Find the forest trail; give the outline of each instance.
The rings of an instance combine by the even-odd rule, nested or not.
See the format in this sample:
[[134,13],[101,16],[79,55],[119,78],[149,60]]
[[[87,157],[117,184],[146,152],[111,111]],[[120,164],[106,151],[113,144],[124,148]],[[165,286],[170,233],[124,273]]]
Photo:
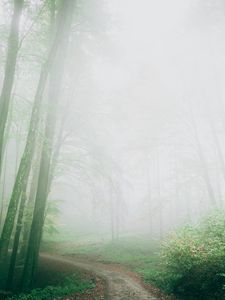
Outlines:
[[113,300],[155,300],[160,299],[155,296],[150,292],[143,287],[140,281],[136,278],[135,274],[127,272],[121,268],[116,268],[111,265],[75,258],[70,258],[48,254],[41,254],[41,257],[45,258],[49,260],[53,260],[57,262],[69,264],[86,271],[89,271],[104,279],[107,285],[106,299]]

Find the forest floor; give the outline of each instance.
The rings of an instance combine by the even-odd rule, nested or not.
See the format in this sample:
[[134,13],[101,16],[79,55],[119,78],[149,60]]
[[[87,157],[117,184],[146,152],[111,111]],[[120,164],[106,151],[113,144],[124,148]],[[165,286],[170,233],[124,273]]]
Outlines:
[[[98,279],[97,289],[92,291],[88,291],[88,295],[86,294],[74,296],[71,298],[67,297],[64,299],[113,299],[117,300],[121,299],[126,300],[130,299],[135,300],[147,300],[168,299],[161,294],[158,290],[149,285],[144,284],[138,275],[130,271],[126,268],[118,264],[99,263],[90,258],[91,259],[86,258],[67,256],[60,256],[48,254],[42,254],[41,256],[46,262],[56,264],[63,264],[65,269],[66,266],[72,266],[86,271],[96,275]],[[100,278],[102,278],[105,282],[105,287],[104,289],[103,284]]]
[[[103,299],[154,299],[159,299],[168,300],[173,298],[167,296],[159,289],[155,287],[155,281],[152,279],[157,272],[160,272],[159,255],[159,245],[156,243],[148,242],[144,239],[130,238],[124,239],[111,243],[112,242],[78,241],[74,241],[67,238],[64,240],[45,241],[42,245],[42,252],[49,253],[44,256],[56,261],[66,262],[84,270],[91,272],[105,280],[107,288],[108,297]],[[92,298],[95,299],[102,299],[100,298]]]
[[[41,255],[40,260],[39,266],[39,270],[37,276],[36,288],[45,288],[47,284],[47,286],[60,286],[65,279],[66,278],[73,278],[74,282],[78,287],[82,287],[81,290],[72,294],[61,297],[54,298],[54,299],[73,300],[100,300],[105,299],[106,293],[106,284],[105,280],[94,273],[90,272],[84,268],[81,268],[75,264],[70,260],[64,259],[51,255]],[[91,287],[91,282],[93,283],[93,287]]]

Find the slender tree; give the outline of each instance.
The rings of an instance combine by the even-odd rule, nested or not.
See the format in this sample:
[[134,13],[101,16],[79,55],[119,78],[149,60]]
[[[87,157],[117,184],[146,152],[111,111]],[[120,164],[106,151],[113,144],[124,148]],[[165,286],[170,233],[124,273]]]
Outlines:
[[217,203],[214,191],[211,182],[208,169],[206,160],[202,147],[199,137],[197,126],[194,117],[192,113],[192,124],[195,138],[196,144],[196,151],[200,161],[201,165],[202,176],[205,182],[211,204],[215,207],[217,207]]
[[39,172],[36,171],[39,169],[40,161],[40,149],[38,149],[32,169],[31,184],[30,183],[29,193],[25,210],[25,213],[23,223],[23,228],[21,246],[19,255],[21,259],[25,258],[26,251],[28,242],[30,229],[32,220],[32,216],[36,194],[38,181]]
[[20,234],[22,229],[23,217],[24,213],[24,209],[26,202],[26,191],[25,189],[22,193],[21,198],[19,210],[17,220],[16,230],[13,245],[12,252],[10,260],[9,270],[8,271],[8,275],[6,285],[7,290],[12,288],[13,279],[15,270],[17,254],[19,246]]
[[5,221],[1,237],[0,244],[0,262],[4,262],[7,256],[8,251],[9,243],[14,225],[18,206],[21,194],[23,190],[27,184],[35,149],[35,142],[38,132],[38,126],[41,115],[41,111],[43,96],[48,79],[49,72],[56,55],[58,47],[59,47],[61,38],[61,32],[60,27],[56,32],[55,37],[52,42],[48,56],[45,62],[42,67],[37,88],[33,106],[27,138],[25,147],[20,163],[17,174],[12,193],[9,204]]
[[8,42],[8,46],[6,62],[5,67],[5,72],[2,89],[0,99],[0,174],[2,167],[2,161],[4,142],[4,136],[6,125],[8,114],[9,112],[10,102],[15,74],[19,43],[19,27],[23,8],[24,2],[23,0],[14,0],[14,10],[12,18],[10,32]]
[[49,181],[52,152],[56,121],[57,104],[59,99],[63,76],[63,70],[65,63],[65,55],[68,44],[68,39],[72,18],[74,2],[73,0],[68,0],[66,1],[62,1],[62,5],[59,14],[57,27],[60,32],[60,44],[52,70],[51,82],[50,83],[49,98],[47,118],[46,124],[45,135],[41,157],[40,169],[39,174],[38,184],[33,217],[30,234],[26,259],[22,279],[22,289],[25,290],[32,286],[37,267],[40,244],[44,222],[46,204],[49,187]]

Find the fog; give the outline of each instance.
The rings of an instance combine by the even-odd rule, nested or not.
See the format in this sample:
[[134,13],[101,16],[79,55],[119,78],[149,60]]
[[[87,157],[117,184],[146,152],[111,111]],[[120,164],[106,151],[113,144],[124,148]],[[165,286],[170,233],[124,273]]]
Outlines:
[[[194,223],[202,216],[216,209],[223,209],[225,205],[225,109],[224,105],[225,93],[225,2],[221,0],[142,0],[138,1],[130,0],[95,0],[91,1],[76,1],[75,10],[66,58],[63,84],[57,114],[57,132],[61,132],[60,139],[55,138],[55,149],[60,152],[49,197],[50,216],[60,234],[67,232],[82,239],[91,238],[100,239],[139,235],[161,238],[173,229],[187,223]],[[2,213],[7,210],[5,206],[11,194],[13,182],[25,144],[27,129],[40,68],[38,63],[43,60],[44,46],[48,37],[36,35],[44,27],[46,15],[32,25],[38,14],[35,9],[41,5],[42,1],[33,1],[30,10],[26,8],[22,19],[21,34],[24,39],[20,50],[12,108],[12,122],[9,140],[6,147],[5,172],[1,180],[3,200]],[[1,30],[5,31],[12,8],[2,0],[1,7]],[[1,74],[6,53],[6,38],[3,33],[1,46]],[[42,109],[44,115],[47,108],[46,102]],[[51,217],[51,207],[54,212]]]

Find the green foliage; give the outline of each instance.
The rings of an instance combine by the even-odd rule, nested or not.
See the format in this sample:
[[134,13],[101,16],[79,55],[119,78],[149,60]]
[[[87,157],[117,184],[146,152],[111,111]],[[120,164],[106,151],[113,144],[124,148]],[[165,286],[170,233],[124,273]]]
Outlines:
[[30,293],[17,295],[14,296],[6,299],[11,300],[36,300],[55,299],[61,299],[61,297],[63,297],[67,295],[71,295],[78,292],[83,292],[84,290],[94,288],[95,284],[90,280],[81,280],[79,276],[75,274],[66,278],[64,283],[60,286],[49,286],[43,289],[33,289]]
[[86,257],[103,262],[120,263],[127,266],[132,270],[138,273],[145,281],[158,287],[167,293],[174,294],[182,299],[188,299],[192,300],[199,299],[206,300],[210,299],[215,300],[220,300],[224,299],[225,269],[225,217],[223,213],[217,213],[203,220],[196,226],[187,226],[172,234],[169,238],[163,245],[160,252],[159,245],[155,242],[148,242],[144,239],[139,238],[125,239],[119,240],[112,243],[79,243],[68,243],[68,247],[64,240],[61,248],[59,240],[55,245],[61,254],[72,254]]
[[175,233],[164,246],[161,256],[161,271],[149,277],[149,280],[153,281],[160,287],[166,290],[167,292],[172,293],[184,299],[223,299],[225,296],[224,283],[225,285],[225,279],[223,275],[225,272],[225,213],[218,213],[203,220],[201,223],[194,227],[188,226]]

